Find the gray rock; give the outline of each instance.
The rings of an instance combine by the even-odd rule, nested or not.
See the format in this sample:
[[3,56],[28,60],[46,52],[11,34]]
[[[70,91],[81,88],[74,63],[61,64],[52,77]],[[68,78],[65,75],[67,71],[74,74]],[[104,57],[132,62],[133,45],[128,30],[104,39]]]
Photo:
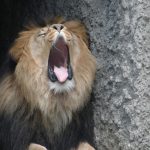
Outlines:
[[90,36],[92,53],[97,57],[97,73],[93,93],[94,91],[95,100],[93,104],[95,109],[94,113],[95,129],[94,127],[95,138],[95,142],[98,150],[150,150],[150,0],[57,0],[55,3],[55,13],[61,16],[65,16],[72,19],[77,18],[83,21],[87,26]]

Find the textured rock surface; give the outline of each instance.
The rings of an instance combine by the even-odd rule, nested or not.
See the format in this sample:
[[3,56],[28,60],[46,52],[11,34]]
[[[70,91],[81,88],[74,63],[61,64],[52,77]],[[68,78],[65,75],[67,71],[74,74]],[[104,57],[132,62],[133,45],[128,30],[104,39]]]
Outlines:
[[97,59],[98,64],[97,75],[94,90],[95,100],[94,104],[95,110],[94,114],[95,128],[94,127],[96,145],[98,150],[146,150],[150,149],[150,1],[148,0],[71,0],[57,0],[55,10],[56,14],[70,18],[79,18],[85,23],[88,28],[91,40],[91,48]]

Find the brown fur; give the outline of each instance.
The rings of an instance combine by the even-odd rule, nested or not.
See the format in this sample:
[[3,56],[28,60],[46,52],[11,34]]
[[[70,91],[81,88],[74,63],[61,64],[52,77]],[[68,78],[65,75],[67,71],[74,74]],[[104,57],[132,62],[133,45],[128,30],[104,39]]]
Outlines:
[[[10,50],[11,57],[17,62],[17,65],[14,74],[8,74],[2,81],[0,85],[0,98],[1,96],[0,105],[1,110],[11,115],[23,101],[27,101],[30,106],[30,110],[32,114],[34,109],[39,109],[41,112],[44,125],[49,129],[53,128],[58,133],[60,128],[65,127],[72,118],[72,113],[82,108],[89,98],[95,74],[96,67],[95,63],[95,59],[92,55],[88,48],[88,41],[85,28],[80,22],[74,21],[69,21],[64,23],[65,29],[63,31],[66,37],[69,47],[71,60],[71,64],[73,69],[75,83],[75,87],[72,91],[60,94],[55,94],[50,88],[49,80],[47,76],[47,71],[48,59],[50,48],[54,39],[55,34],[55,30],[50,28],[50,26],[43,28],[37,28],[35,27],[26,31],[20,33],[14,44]],[[38,36],[39,32],[46,32],[46,36]],[[51,122],[51,126],[50,127],[49,122]]]

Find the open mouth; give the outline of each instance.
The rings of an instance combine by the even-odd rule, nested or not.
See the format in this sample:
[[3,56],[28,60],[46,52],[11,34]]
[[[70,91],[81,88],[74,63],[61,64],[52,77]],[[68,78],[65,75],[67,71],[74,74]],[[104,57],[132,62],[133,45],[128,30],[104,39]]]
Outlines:
[[62,36],[59,36],[56,41],[52,46],[50,52],[48,62],[48,76],[51,81],[54,82],[59,81],[57,82],[63,83],[67,80],[71,80],[73,76],[72,68],[70,62],[69,48],[68,47]]

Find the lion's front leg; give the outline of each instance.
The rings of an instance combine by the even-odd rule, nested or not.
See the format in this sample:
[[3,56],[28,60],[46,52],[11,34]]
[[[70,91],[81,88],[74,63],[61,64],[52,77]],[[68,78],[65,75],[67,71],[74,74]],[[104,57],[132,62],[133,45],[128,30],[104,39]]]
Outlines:
[[81,142],[83,143],[80,143],[77,149],[78,150],[95,150],[95,148],[91,146],[91,145],[86,142]]
[[38,144],[32,143],[31,143],[28,148],[28,150],[48,150],[43,146]]

